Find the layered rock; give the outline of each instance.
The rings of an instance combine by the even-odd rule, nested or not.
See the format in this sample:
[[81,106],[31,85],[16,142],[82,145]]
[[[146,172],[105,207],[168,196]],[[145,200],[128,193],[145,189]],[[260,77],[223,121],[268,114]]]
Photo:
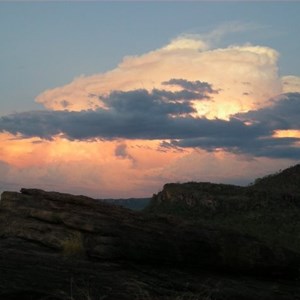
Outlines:
[[[280,247],[271,248],[257,239],[229,231],[200,226],[172,218],[167,218],[135,212],[119,207],[99,202],[87,197],[50,192],[33,189],[22,189],[21,193],[13,192],[3,192],[0,204],[0,299],[41,299],[46,296],[50,299],[65,299],[70,298],[84,300],[84,293],[94,299],[136,299],[173,299],[179,292],[200,295],[205,289],[214,291],[214,284],[206,283],[207,272],[211,272],[263,276],[270,278],[297,278],[300,260],[298,254]],[[216,293],[216,298],[242,299],[240,292],[241,282],[232,280],[240,288],[224,294],[229,285],[228,280],[218,278],[224,286],[224,291]],[[288,299],[289,291],[278,295],[272,290],[271,285],[264,284],[265,299]],[[246,289],[249,299],[257,299],[254,292]],[[145,295],[137,296],[142,290]],[[278,284],[280,289],[285,285]]]

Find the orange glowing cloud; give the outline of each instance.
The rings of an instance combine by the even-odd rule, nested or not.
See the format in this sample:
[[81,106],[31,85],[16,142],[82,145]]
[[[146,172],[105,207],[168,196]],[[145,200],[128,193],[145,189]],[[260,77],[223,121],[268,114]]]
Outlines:
[[[57,135],[52,141],[46,141],[35,138],[27,139],[19,139],[11,134],[0,134],[0,141],[3,146],[0,150],[1,161],[10,166],[10,170],[6,177],[6,181],[35,186],[48,189],[54,186],[64,191],[69,192],[84,190],[90,195],[97,197],[109,197],[114,196],[118,197],[143,196],[147,193],[146,182],[150,185],[149,194],[152,189],[157,190],[161,184],[158,180],[151,177],[169,164],[189,152],[168,151],[160,151],[159,141],[142,141],[138,140],[124,141],[95,141],[91,142],[77,141],[70,141]],[[121,144],[123,149],[122,153],[118,153]]]
[[278,138],[283,138],[287,137],[294,138],[300,138],[300,130],[276,130],[273,135],[273,137]]

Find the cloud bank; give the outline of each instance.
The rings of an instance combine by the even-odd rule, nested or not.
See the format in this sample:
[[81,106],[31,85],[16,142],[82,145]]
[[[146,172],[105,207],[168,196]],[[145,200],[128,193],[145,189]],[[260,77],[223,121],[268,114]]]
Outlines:
[[300,153],[300,149],[297,144],[299,137],[278,138],[273,136],[276,131],[283,130],[300,129],[299,115],[300,111],[300,93],[286,93],[274,100],[273,105],[244,113],[238,113],[225,120],[191,116],[196,110],[192,105],[190,100],[207,98],[209,94],[215,93],[208,83],[192,82],[181,79],[171,79],[168,84],[176,82],[185,87],[189,85],[191,89],[174,92],[155,89],[150,92],[146,90],[120,91],[114,91],[101,99],[107,108],[92,110],[88,110],[76,112],[70,111],[43,111],[27,112],[6,116],[0,118],[0,130],[25,137],[37,137],[50,140],[58,135],[71,140],[81,140],[85,141],[99,139],[113,140],[121,139],[160,140],[171,140],[169,144],[165,142],[161,144],[165,147],[169,146],[199,148],[211,151],[222,149],[231,152],[249,154],[255,156],[297,158]]

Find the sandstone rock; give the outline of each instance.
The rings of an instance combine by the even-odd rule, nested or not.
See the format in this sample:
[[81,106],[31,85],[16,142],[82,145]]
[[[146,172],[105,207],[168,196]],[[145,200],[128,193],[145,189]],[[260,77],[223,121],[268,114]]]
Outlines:
[[[0,299],[27,299],[41,299],[46,296],[50,299],[66,299],[74,294],[74,299],[84,300],[83,290],[90,298],[98,299],[105,296],[105,299],[155,299],[174,299],[179,292],[195,295],[214,289],[213,284],[205,283],[208,272],[217,272],[261,276],[268,278],[297,278],[299,268],[299,255],[283,248],[271,248],[254,238],[223,230],[203,227],[180,221],[174,218],[167,218],[135,212],[119,207],[96,201],[88,197],[49,192],[33,189],[22,189],[21,193],[11,192],[3,192],[0,204]],[[280,296],[272,291],[271,285],[265,284],[263,289],[266,295],[265,299],[289,299],[283,297],[291,295],[286,291]],[[243,299],[238,288],[230,292],[216,292],[216,299],[226,299],[227,295],[234,299]],[[228,290],[229,280],[218,278],[224,285],[224,290]],[[248,299],[257,299],[254,292],[247,291]],[[142,290],[144,294],[139,296],[135,293]],[[255,280],[250,285],[260,285]],[[279,289],[286,285],[279,283]],[[195,279],[202,283],[197,286]],[[234,283],[239,286],[238,278]],[[179,278],[173,276],[177,272]]]

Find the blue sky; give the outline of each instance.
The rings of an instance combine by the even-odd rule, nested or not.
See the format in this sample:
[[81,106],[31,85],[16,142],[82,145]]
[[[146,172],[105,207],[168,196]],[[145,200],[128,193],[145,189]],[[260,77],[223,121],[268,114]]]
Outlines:
[[251,25],[249,30],[224,36],[219,42],[220,46],[249,42],[274,48],[281,54],[279,62],[280,72],[284,75],[300,75],[300,60],[298,56],[300,52],[299,34],[300,22],[300,2],[249,2],[245,3],[231,2],[148,2],[144,3],[132,2],[81,2],[11,3],[1,2],[0,7],[0,90],[1,114],[40,107],[33,102],[35,97],[44,90],[65,84],[82,74],[89,75],[111,69],[117,65],[125,55],[138,55],[158,48],[177,36],[185,33],[200,34],[211,31],[224,24],[235,22]]

